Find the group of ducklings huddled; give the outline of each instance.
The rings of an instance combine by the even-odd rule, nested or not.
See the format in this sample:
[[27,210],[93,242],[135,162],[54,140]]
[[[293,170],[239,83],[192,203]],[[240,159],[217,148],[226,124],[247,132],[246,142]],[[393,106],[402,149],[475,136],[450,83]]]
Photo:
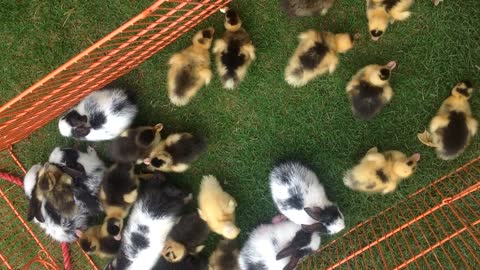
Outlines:
[[[81,249],[104,258],[112,258],[106,269],[136,269],[285,270],[293,270],[301,259],[319,248],[322,234],[336,234],[345,228],[344,216],[337,205],[329,200],[324,188],[311,168],[299,161],[284,161],[275,165],[269,177],[271,195],[280,215],[273,218],[271,223],[260,225],[251,232],[243,248],[239,249],[234,240],[241,233],[235,222],[236,200],[223,190],[218,180],[212,175],[203,176],[197,198],[198,210],[189,210],[193,196],[167,180],[168,173],[184,173],[206,149],[206,139],[189,133],[176,133],[162,137],[163,125],[131,127],[138,111],[133,91],[121,88],[105,88],[89,95],[59,120],[59,130],[62,135],[83,141],[110,141],[107,149],[110,166],[98,157],[95,148],[88,146],[86,153],[74,148],[55,148],[46,163],[33,165],[24,178],[24,189],[29,201],[28,220],[36,222],[55,240],[65,242],[79,241]],[[457,83],[432,120],[428,130],[418,135],[418,139],[426,145],[435,148],[440,158],[446,160],[458,157],[466,148],[477,132],[477,121],[473,118],[468,101],[473,91],[472,84],[465,81]],[[349,51],[360,36],[343,33],[338,34],[309,30],[299,34],[299,45],[291,57],[285,70],[285,82],[294,87],[302,87],[319,76],[333,73],[339,62],[337,54]],[[395,150],[381,152],[374,146],[354,167],[346,171],[343,181],[346,186],[356,191],[387,194],[393,192],[401,181],[413,174],[421,155],[417,153],[410,156]],[[209,51],[213,40],[213,27],[194,34],[193,45],[170,57],[167,87],[170,101],[177,106],[186,105],[200,89],[212,80]],[[245,78],[248,69],[255,57],[255,49],[236,11],[225,8],[225,33],[222,39],[216,40],[213,47],[218,73],[224,89],[236,89]],[[374,118],[393,97],[393,89],[389,82],[391,74],[398,63],[391,61],[383,65],[372,64],[360,69],[348,82],[346,89],[353,113],[359,119],[366,120]],[[388,23],[408,18],[413,0],[367,0],[367,13],[371,38],[376,41],[385,31]],[[281,0],[286,12],[293,16],[308,16],[327,13],[334,0]],[[204,243],[212,231],[224,237],[208,260],[203,254]]]
[[[197,210],[188,210],[194,196],[167,181],[165,173],[183,173],[205,151],[207,144],[205,138],[188,133],[174,133],[162,138],[163,125],[131,127],[138,111],[133,91],[122,88],[104,88],[89,95],[60,118],[58,126],[61,135],[81,141],[109,141],[107,149],[108,168],[92,146],[88,146],[86,152],[71,147],[55,147],[46,163],[33,165],[24,177],[24,189],[29,201],[27,221],[34,221],[52,238],[61,242],[72,242],[77,240],[84,251],[105,258],[113,258],[107,269],[204,269],[209,262],[202,256],[196,256],[203,250],[204,242],[212,230],[230,240],[236,238],[241,230],[236,226],[234,213],[237,206],[235,199],[223,191],[217,179],[213,175],[204,176],[201,182]],[[231,248],[232,244],[226,240],[219,243],[221,248],[211,260],[212,264],[223,259],[222,250]]]

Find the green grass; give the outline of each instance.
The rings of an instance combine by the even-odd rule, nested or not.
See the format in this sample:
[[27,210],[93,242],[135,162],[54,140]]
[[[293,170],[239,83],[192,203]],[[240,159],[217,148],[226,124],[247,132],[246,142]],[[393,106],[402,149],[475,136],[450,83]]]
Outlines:
[[[369,39],[363,1],[339,0],[325,17],[290,19],[279,10],[277,0],[236,0],[232,5],[240,14],[257,50],[257,58],[239,89],[234,91],[223,90],[217,76],[209,87],[202,89],[189,105],[179,109],[170,104],[166,95],[166,62],[171,54],[189,45],[192,31],[119,80],[135,86],[139,90],[140,113],[137,124],[165,123],[166,133],[177,131],[188,131],[207,136],[209,143],[209,150],[187,173],[168,176],[171,180],[196,192],[202,175],[214,174],[221,180],[225,189],[238,199],[239,207],[237,213],[238,223],[243,231],[239,239],[245,240],[248,232],[261,222],[268,221],[276,212],[269,194],[267,177],[273,163],[282,158],[298,158],[306,161],[312,165],[331,197],[342,209],[349,227],[377,213],[462,164],[478,156],[480,145],[477,139],[460,158],[449,162],[438,160],[432,150],[419,143],[415,133],[422,131],[456,82],[463,79],[471,79],[478,87],[480,68],[480,21],[478,17],[479,0],[447,1],[436,7],[428,0],[419,1],[412,7],[413,15],[409,20],[391,25],[380,41],[374,42]],[[0,55],[2,94],[0,101],[5,102],[147,6],[149,1],[121,1],[15,1],[1,0]],[[339,32],[362,33],[362,39],[353,50],[342,56],[337,70],[333,75],[316,79],[305,87],[298,89],[291,88],[283,81],[283,72],[289,57],[297,45],[297,33],[310,28]],[[383,150],[396,149],[408,153],[421,152],[422,156],[418,170],[413,177],[403,182],[396,193],[386,196],[355,193],[342,185],[342,175],[373,145]],[[398,64],[391,81],[395,94],[392,102],[372,121],[362,122],[353,118],[345,95],[345,86],[350,77],[363,66],[373,63],[385,63],[394,59]],[[57,145],[70,146],[74,141],[60,137],[54,121],[14,147],[21,160],[27,166],[46,160],[50,151]],[[217,13],[200,26],[214,25],[217,37],[223,32],[223,16]],[[480,98],[476,94],[471,101],[474,114],[479,115]]]

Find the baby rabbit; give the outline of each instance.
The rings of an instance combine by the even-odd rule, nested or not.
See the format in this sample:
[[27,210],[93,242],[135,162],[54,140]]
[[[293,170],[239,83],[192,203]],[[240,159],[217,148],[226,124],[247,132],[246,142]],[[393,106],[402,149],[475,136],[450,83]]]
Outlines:
[[167,78],[168,82],[167,86],[168,90],[168,95],[172,103],[177,106],[183,106],[190,102],[193,97],[203,85],[208,85],[210,82],[212,77],[212,73],[210,69],[210,58],[209,51],[213,38],[214,30],[212,26],[195,34],[192,41],[193,45],[174,55],[170,58],[169,63],[170,67]]
[[307,231],[318,231],[322,233],[334,234],[339,232],[345,228],[344,217],[337,206],[328,199],[324,189],[314,172],[298,161],[285,161],[274,167],[270,174],[270,188],[273,199],[279,211],[291,221],[303,227]]
[[411,176],[415,171],[417,163],[420,159],[420,154],[416,153],[409,157],[398,151],[387,151],[383,153],[379,153],[377,148],[375,147],[370,149],[362,159],[359,164],[352,169],[347,171],[344,177],[343,181],[345,185],[353,190],[370,193],[379,193],[386,194],[395,191],[398,185],[402,180]]
[[195,136],[189,133],[176,133],[168,136],[165,140],[161,141],[159,145],[152,150],[149,157],[143,160],[144,164],[146,164],[150,170],[154,170],[166,172],[183,172],[188,169],[192,162],[194,162],[206,148],[206,142],[204,138]]
[[383,34],[387,28],[389,23],[406,20],[411,14],[408,10],[414,2],[414,0],[367,0],[367,14],[369,30],[372,40],[377,41]]
[[240,251],[239,252],[238,246],[234,240],[228,240],[224,239],[220,240],[215,251],[212,254],[209,259],[209,270],[241,270],[238,263],[238,259]]
[[299,35],[299,45],[290,59],[288,65],[285,70],[285,79],[288,84],[295,87],[300,87],[305,85],[309,82],[317,77],[326,73],[332,74],[335,70],[339,61],[337,53],[345,53],[353,47],[355,38],[349,34],[345,33],[340,34],[336,34],[328,32],[318,32],[313,30],[309,30]]
[[100,189],[99,197],[105,211],[106,216],[104,221],[102,230],[106,231],[117,240],[121,240],[121,234],[123,226],[123,219],[127,217],[131,207],[137,198],[138,194],[139,179],[134,173],[134,166],[130,163],[118,163],[111,166],[108,170],[101,184]]
[[61,134],[66,137],[72,137],[76,139],[90,141],[97,141],[110,140],[120,135],[125,129],[129,127],[136,115],[138,110],[131,93],[124,89],[118,88],[106,88],[101,90],[91,93],[59,120],[59,129]]
[[[93,196],[98,196],[99,187],[104,175],[106,168],[104,163],[98,156],[94,148],[88,147],[86,153],[70,148],[64,148],[56,147],[50,155],[49,160],[50,163],[57,164],[68,170],[67,173],[71,175],[74,179],[74,193],[76,187],[79,186]],[[76,178],[80,178],[80,183],[76,183]]]
[[[179,218],[184,205],[184,201],[186,194],[177,188],[163,181],[143,181],[140,186],[138,199],[135,203],[133,207],[126,226],[123,232],[119,253],[105,269],[131,270],[144,269],[152,269],[161,257],[161,253],[164,247],[167,236]],[[167,268],[157,268],[162,270]]]
[[72,215],[68,216],[61,215],[63,214],[54,208],[52,204],[41,196],[37,196],[37,193],[39,174],[41,170],[45,170],[44,166],[39,164],[32,166],[24,178],[24,190],[26,195],[29,200],[29,206],[27,220],[36,222],[45,232],[48,235],[58,242],[74,242],[77,238],[75,232],[76,228],[83,230],[87,228],[87,219],[91,213],[88,209],[84,209],[80,206],[76,208]]
[[288,15],[293,16],[312,16],[320,14],[325,16],[333,4],[335,0],[281,0],[282,7]]
[[222,39],[216,39],[213,49],[213,52],[216,56],[217,71],[219,74],[223,87],[227,89],[233,89],[237,87],[240,82],[244,80],[249,66],[255,58],[255,48],[252,43],[248,34],[242,27],[242,23],[237,13],[233,10],[227,8],[225,18],[225,24],[226,31]]
[[354,75],[346,88],[349,99],[351,103],[353,113],[357,117],[364,120],[370,119],[380,112],[387,103],[389,103],[393,95],[393,90],[389,83],[389,80],[391,72],[396,66],[396,61],[390,61],[389,63],[383,66],[379,65],[369,65],[363,68]]
[[173,228],[169,235],[161,256],[169,262],[178,262],[183,260],[188,255],[196,255],[202,251],[205,246],[203,244],[206,240],[210,231],[207,224],[199,217],[198,213],[194,212],[183,216],[177,224]]
[[163,128],[163,125],[159,123],[154,126],[144,126],[126,130],[116,139],[110,144],[110,153],[113,160],[122,163],[128,163],[135,162],[139,163],[143,162],[143,159],[148,157],[150,153],[160,142],[161,137],[160,133]]
[[476,134],[478,127],[478,122],[473,118],[470,107],[469,100],[473,92],[472,84],[469,82],[460,82],[451,90],[451,96],[446,99],[442,104],[436,116],[430,122],[429,130],[417,135],[420,141],[426,145],[435,148],[437,153],[438,157],[444,160],[449,160],[454,159],[460,155],[466,148],[469,144],[471,140]]
[[89,227],[85,233],[79,230],[76,230],[76,234],[79,238],[79,242],[80,246],[83,250],[89,254],[94,254],[102,258],[111,258],[117,255],[118,251],[120,247],[120,241],[115,239],[114,237],[108,234],[101,225]]
[[318,232],[310,233],[303,231],[301,226],[289,221],[285,221],[277,224],[269,224],[261,225],[254,230],[240,252],[239,263],[241,270],[259,269],[266,270],[294,270],[300,259],[312,253],[319,248],[321,239]]
[[204,176],[201,183],[198,199],[198,204],[199,208],[198,211],[200,218],[206,222],[212,231],[223,236],[228,239],[235,239],[241,231],[235,224],[235,209],[237,206],[235,199],[230,195],[223,191],[217,179],[214,176],[210,175],[208,176]]

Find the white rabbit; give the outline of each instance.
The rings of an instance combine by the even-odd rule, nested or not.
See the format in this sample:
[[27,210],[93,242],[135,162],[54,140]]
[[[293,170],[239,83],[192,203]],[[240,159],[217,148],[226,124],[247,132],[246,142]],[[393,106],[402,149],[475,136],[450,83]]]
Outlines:
[[301,163],[296,161],[286,161],[274,167],[270,174],[270,186],[273,199],[279,211],[290,220],[295,223],[303,226],[306,231],[318,231],[324,233],[333,234],[337,233],[345,228],[344,217],[337,206],[327,198],[324,188],[318,179],[314,172]]
[[73,169],[85,173],[86,179],[84,179],[83,183],[92,195],[97,196],[99,191],[99,187],[104,175],[106,168],[104,163],[98,156],[94,148],[88,147],[86,153],[69,148],[64,148],[56,147],[51,153],[49,158],[49,162],[53,163]]
[[97,141],[110,140],[120,135],[126,129],[130,126],[138,111],[137,107],[134,102],[131,94],[126,90],[119,88],[105,88],[90,94],[64,116],[59,121],[59,129],[61,134],[66,137],[72,137],[76,139],[90,141]]
[[240,252],[239,263],[241,270],[259,269],[266,270],[293,270],[301,258],[310,254],[319,248],[321,240],[318,232],[311,233],[303,231],[301,226],[289,221],[285,221],[277,224],[265,224],[258,227],[251,233],[249,238]]
[[168,235],[171,230],[180,218],[180,214],[184,205],[184,200],[187,194],[169,184],[163,184],[159,179],[141,182],[138,198],[133,207],[127,224],[123,232],[120,250],[116,258],[112,260],[106,269],[116,269],[121,270],[132,269],[152,269],[160,257]]
[[52,205],[45,201],[39,200],[36,196],[35,190],[37,187],[37,177],[39,172],[43,167],[41,164],[36,164],[28,171],[24,178],[24,191],[29,200],[29,207],[27,221],[33,221],[38,224],[45,232],[48,235],[58,242],[74,242],[77,238],[75,232],[76,229],[85,230],[87,227],[87,216],[88,212],[81,208],[76,208],[78,209],[74,215],[67,217],[61,215]]

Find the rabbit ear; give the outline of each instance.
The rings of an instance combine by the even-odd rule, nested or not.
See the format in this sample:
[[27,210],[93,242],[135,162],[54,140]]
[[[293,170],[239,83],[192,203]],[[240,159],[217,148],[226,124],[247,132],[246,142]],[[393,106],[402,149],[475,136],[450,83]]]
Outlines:
[[276,256],[276,260],[280,260],[289,256],[292,256],[297,250],[291,243],[290,245],[283,249],[279,252],[278,252]]
[[27,221],[32,221],[34,217],[35,218],[41,223],[42,223],[45,221],[43,216],[41,212],[41,204],[39,200],[35,197],[30,198],[28,213],[27,217]]
[[321,223],[317,223],[309,225],[302,224],[302,230],[309,233],[317,232],[324,233],[328,233],[328,229]]
[[308,208],[304,208],[304,211],[312,218],[316,220],[319,220],[322,209],[318,207],[306,207]]
[[284,270],[294,270],[296,267],[300,259],[296,256],[292,255],[294,256],[291,256],[289,263],[282,269]]

